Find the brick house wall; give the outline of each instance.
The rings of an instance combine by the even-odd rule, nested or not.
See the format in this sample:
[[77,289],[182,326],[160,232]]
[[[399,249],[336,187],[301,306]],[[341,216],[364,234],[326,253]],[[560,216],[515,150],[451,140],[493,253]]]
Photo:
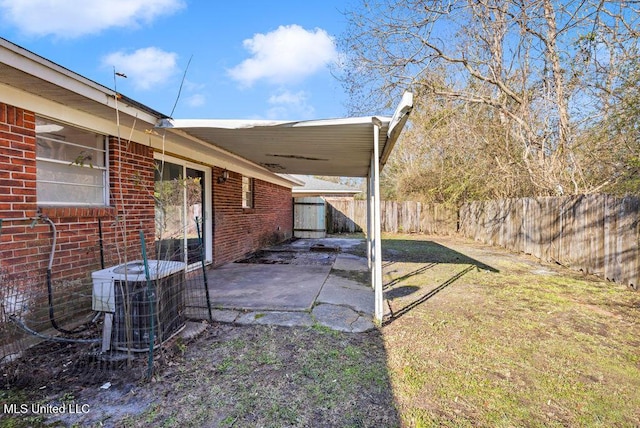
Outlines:
[[[55,293],[54,306],[60,301],[73,304],[62,305],[55,315],[60,323],[91,310],[91,272],[101,268],[100,243],[100,225],[102,230],[105,267],[122,262],[126,247],[128,260],[141,258],[140,229],[144,230],[147,243],[154,243],[154,204],[153,197],[154,175],[153,150],[141,144],[109,138],[109,161],[110,207],[50,207],[38,206],[36,194],[36,146],[34,113],[0,103],[0,218],[4,219],[0,233],[0,303],[4,304],[6,314],[0,313],[0,322],[13,311],[20,312],[36,324],[47,317],[46,275],[53,242],[53,228],[47,221],[9,220],[41,215],[50,219],[56,227],[56,244],[52,267],[52,282]],[[153,245],[146,245],[149,250],[153,257]]]
[[[0,103],[0,218],[6,219],[10,218],[33,217],[37,214],[36,193],[35,137],[35,114]],[[37,225],[32,228],[29,221],[18,221],[12,222],[5,220],[0,231],[0,276],[4,289],[10,280],[17,282],[24,282],[27,276],[35,275],[40,265],[40,258],[37,243],[46,240],[45,236],[48,230],[47,225]]]
[[[111,245],[120,245],[125,241],[129,252],[127,259],[142,259],[141,249],[140,230],[144,233],[148,258],[155,258],[154,244],[155,232],[154,183],[155,165],[152,148],[136,143],[111,137],[109,143],[109,166],[110,204],[115,210],[114,224],[110,230],[113,235],[109,235],[106,241]],[[105,263],[105,268],[121,263],[122,255]],[[116,248],[109,248],[108,254],[117,254]],[[126,217],[126,222],[121,221]]]
[[[228,180],[223,184],[215,183],[213,191],[213,205],[214,221],[213,225],[214,243],[214,264],[219,265],[236,260],[258,249],[274,243],[282,241],[291,237],[293,228],[293,207],[291,189],[259,180],[254,180],[254,208],[248,209],[242,208],[242,175],[230,171]],[[214,167],[213,176],[217,177],[221,175],[222,169]]]

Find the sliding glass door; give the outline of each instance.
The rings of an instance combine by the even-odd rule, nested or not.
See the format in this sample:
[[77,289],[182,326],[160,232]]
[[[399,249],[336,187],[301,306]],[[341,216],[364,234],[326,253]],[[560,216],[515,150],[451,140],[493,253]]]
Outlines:
[[207,262],[211,261],[211,224],[210,205],[211,173],[209,168],[204,167],[177,159],[165,156],[156,160],[155,185],[154,191],[155,205],[155,246],[157,257],[162,260],[183,261],[190,265],[195,263],[199,264],[203,259]]

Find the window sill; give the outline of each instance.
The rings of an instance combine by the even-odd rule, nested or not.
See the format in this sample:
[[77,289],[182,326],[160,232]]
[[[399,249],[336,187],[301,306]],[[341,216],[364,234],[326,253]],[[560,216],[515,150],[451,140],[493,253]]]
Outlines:
[[115,207],[92,207],[84,206],[86,207],[70,206],[42,206],[38,208],[39,212],[44,215],[51,218],[59,218],[68,217],[85,218],[112,217],[116,216],[116,211]]
[[255,208],[243,208],[243,213],[246,214],[252,214],[256,212]]

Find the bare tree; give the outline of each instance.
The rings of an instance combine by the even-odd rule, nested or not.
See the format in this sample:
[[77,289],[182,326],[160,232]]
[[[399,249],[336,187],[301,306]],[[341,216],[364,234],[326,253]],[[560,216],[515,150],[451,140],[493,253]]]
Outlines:
[[495,117],[493,108],[482,105],[471,105],[455,99],[447,99],[424,93],[419,98],[424,101],[414,108],[411,123],[403,134],[384,171],[382,184],[388,198],[417,199],[427,202],[449,203],[455,205],[466,200],[510,197],[530,195],[534,190],[533,183],[522,178],[523,156],[520,146],[508,143],[508,133]]
[[[638,63],[638,1],[582,0],[364,0],[360,7],[347,13],[350,25],[341,42],[347,58],[341,77],[351,96],[351,111],[370,108],[373,104],[386,106],[403,90],[410,88],[421,96],[417,99],[437,105],[476,108],[482,125],[473,128],[477,136],[466,141],[485,140],[485,147],[467,147],[484,151],[490,161],[475,161],[476,167],[494,168],[482,172],[482,176],[492,176],[499,170],[510,178],[516,165],[518,177],[513,183],[513,192],[529,191],[546,195],[595,191],[613,183],[612,176],[592,173],[588,146],[602,144],[602,138],[612,141],[611,135],[593,138],[594,125],[611,121],[623,96],[622,91],[631,84],[622,70]],[[436,138],[421,124],[413,124],[420,127],[413,135],[428,144],[437,141],[441,148],[449,150],[441,137]],[[459,145],[463,134],[450,128]],[[632,143],[625,153],[634,153]],[[495,156],[501,152],[508,156]]]

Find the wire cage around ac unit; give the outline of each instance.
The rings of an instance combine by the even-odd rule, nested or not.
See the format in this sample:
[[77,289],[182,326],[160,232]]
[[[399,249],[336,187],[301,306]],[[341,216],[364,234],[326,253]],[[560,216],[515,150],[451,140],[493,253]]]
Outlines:
[[153,331],[153,347],[157,346],[165,341],[181,330],[185,324],[184,310],[185,304],[185,264],[181,262],[150,260],[147,262],[149,274],[148,283],[143,261],[135,261],[94,272],[92,273],[93,285],[93,310],[104,312],[102,352],[112,349],[138,351],[149,351],[151,332]]

